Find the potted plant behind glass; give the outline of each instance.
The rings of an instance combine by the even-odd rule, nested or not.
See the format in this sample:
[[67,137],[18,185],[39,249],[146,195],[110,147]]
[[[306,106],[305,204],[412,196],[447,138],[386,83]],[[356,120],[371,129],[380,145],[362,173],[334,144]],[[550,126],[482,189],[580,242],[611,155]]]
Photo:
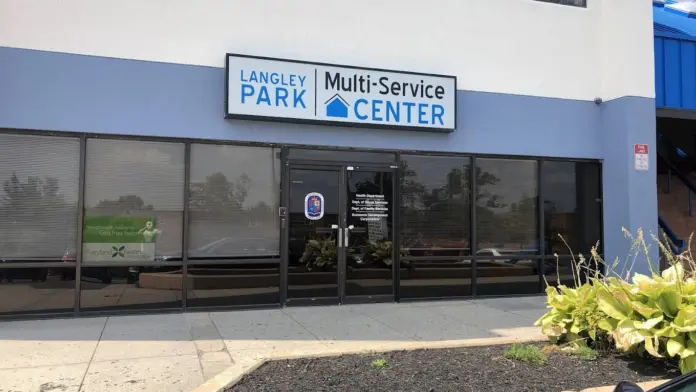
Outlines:
[[[366,264],[371,264],[381,266],[391,267],[393,263],[392,256],[393,241],[381,241],[379,242],[372,242],[362,247],[363,259]],[[402,248],[401,253],[402,257],[410,255],[408,251]]]
[[337,258],[336,242],[334,238],[329,237],[327,238],[309,239],[300,260],[301,263],[305,264],[306,268],[310,271],[314,269],[323,270],[331,268],[335,265]]

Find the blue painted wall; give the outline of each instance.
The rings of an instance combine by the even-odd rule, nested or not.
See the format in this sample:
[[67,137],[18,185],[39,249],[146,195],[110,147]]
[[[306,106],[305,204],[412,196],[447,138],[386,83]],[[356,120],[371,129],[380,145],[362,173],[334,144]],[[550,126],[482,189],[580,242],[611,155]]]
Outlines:
[[[623,238],[621,226],[633,230],[641,227],[649,233],[657,231],[657,214],[655,164],[653,155],[651,172],[636,172],[633,168],[633,143],[647,143],[655,152],[655,100],[645,98],[627,97],[597,105],[591,102],[466,91],[458,91],[458,129],[450,134],[372,129],[361,129],[228,120],[224,120],[224,69],[95,57],[0,47],[0,128],[10,128],[209,139],[434,151],[604,159],[605,252],[608,258],[625,257],[631,243]],[[639,262],[637,270],[645,271],[648,264]]]
[[[657,203],[656,140],[656,117],[654,100],[636,97],[626,97],[601,104],[603,158],[604,244],[606,260],[611,263],[618,259],[617,271],[630,270],[646,274],[651,273],[645,253],[640,253],[636,259],[627,258],[633,242],[625,236],[622,230],[624,228],[635,235],[639,229],[643,229],[646,242],[650,247],[649,258],[656,267],[658,260],[658,248],[651,236],[657,235],[657,219],[658,207]],[[636,171],[634,160],[634,144],[649,144],[649,171]]]
[[118,134],[200,138],[211,139],[399,149],[588,158],[601,158],[600,109],[591,102],[465,91],[458,91],[458,129],[449,135],[426,132],[363,129],[224,120],[224,69],[106,58],[7,48],[0,48],[0,127]]

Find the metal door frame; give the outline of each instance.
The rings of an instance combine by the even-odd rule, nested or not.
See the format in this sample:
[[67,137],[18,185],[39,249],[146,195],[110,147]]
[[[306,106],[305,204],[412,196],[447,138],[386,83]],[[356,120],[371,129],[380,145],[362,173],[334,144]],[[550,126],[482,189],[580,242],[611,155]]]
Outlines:
[[[347,226],[348,200],[348,186],[347,175],[348,171],[367,171],[392,173],[392,217],[392,237],[396,237],[396,217],[398,213],[396,204],[396,177],[398,166],[391,164],[378,164],[374,163],[362,164],[353,164],[342,162],[329,163],[325,162],[299,161],[289,161],[284,155],[284,161],[282,184],[282,203],[279,211],[281,227],[281,265],[280,290],[281,306],[298,306],[375,302],[393,302],[397,300],[398,280],[398,256],[392,248],[392,295],[370,297],[358,296],[346,297],[347,242],[349,237]],[[323,298],[288,298],[289,246],[289,217],[291,174],[292,170],[306,170],[329,171],[337,172],[339,176],[338,187],[339,216],[337,234],[337,282],[338,294],[336,298],[331,297]],[[392,244],[397,242],[392,238]]]

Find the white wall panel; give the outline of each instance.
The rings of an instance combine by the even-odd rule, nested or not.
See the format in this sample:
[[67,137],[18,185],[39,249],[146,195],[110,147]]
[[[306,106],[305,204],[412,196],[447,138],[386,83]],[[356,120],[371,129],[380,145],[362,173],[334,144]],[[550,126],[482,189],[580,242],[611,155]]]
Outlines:
[[[603,95],[604,100],[626,95],[654,97],[652,66],[652,22],[646,19],[651,10],[651,0],[588,0],[588,8],[562,6],[529,0],[282,0],[122,0],[117,2],[102,0],[0,0],[0,46],[25,48],[123,58],[218,67],[224,66],[224,52],[234,52],[315,61],[457,75],[459,89],[589,100]],[[628,46],[614,52],[614,41],[606,37],[613,34],[636,39]],[[604,8],[611,2],[621,3],[603,14]],[[634,61],[650,63],[635,65]]]

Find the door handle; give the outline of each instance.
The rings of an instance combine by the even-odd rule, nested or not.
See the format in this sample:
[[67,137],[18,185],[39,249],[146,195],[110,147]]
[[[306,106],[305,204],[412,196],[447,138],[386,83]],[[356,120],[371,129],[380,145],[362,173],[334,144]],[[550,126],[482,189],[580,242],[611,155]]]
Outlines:
[[337,248],[341,248],[343,246],[342,241],[342,231],[337,224],[332,224],[331,227],[332,230],[337,230]]
[[345,234],[344,241],[344,247],[346,247],[346,249],[349,245],[349,231],[352,226],[352,225],[348,228],[344,229],[344,236]]

